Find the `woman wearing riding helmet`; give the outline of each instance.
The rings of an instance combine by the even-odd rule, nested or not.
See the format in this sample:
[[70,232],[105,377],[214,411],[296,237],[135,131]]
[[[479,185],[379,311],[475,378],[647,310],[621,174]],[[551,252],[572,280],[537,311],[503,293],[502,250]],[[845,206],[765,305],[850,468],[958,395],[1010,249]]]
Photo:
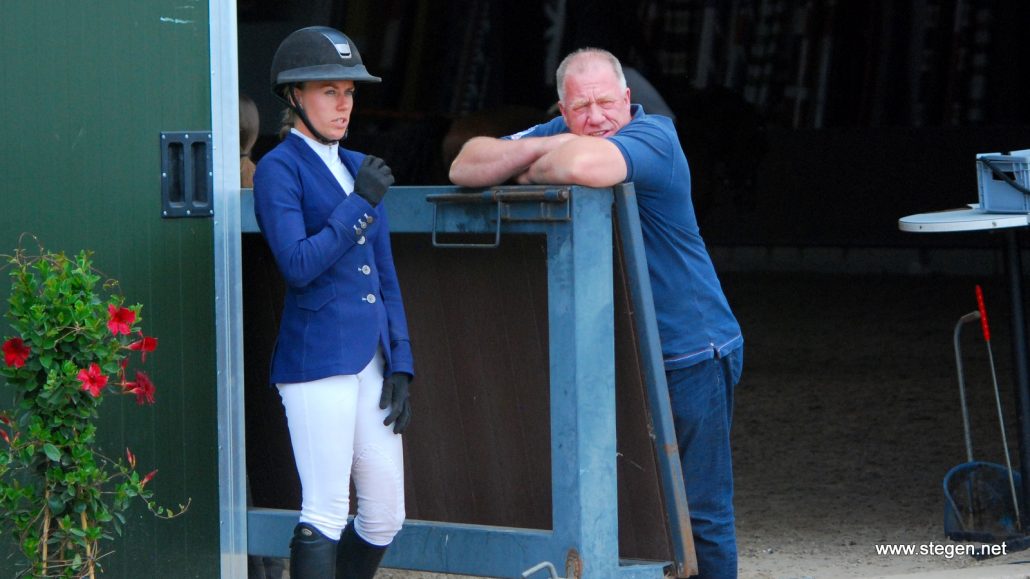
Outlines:
[[[262,232],[288,285],[269,380],[277,386],[285,409],[303,497],[300,517],[291,542],[291,579],[372,578],[385,551],[404,521],[402,433],[411,417],[407,388],[413,376],[413,362],[404,310],[392,256],[386,212],[380,203],[394,177],[383,160],[339,147],[349,128],[356,83],[381,81],[367,71],[353,42],[338,30],[314,26],[295,31],[280,44],[271,64],[273,93],[286,103],[288,132],[281,143],[261,159],[254,178],[255,212]],[[349,482],[353,480],[357,493],[357,515],[349,525]]]

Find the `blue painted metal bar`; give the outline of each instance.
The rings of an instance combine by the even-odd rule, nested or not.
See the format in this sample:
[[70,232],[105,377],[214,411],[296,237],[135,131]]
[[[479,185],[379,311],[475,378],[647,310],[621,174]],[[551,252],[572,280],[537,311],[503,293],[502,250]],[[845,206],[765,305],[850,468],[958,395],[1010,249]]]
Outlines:
[[[612,279],[611,192],[579,190],[572,195],[572,228],[554,223],[548,235],[548,280],[552,442],[551,449],[553,523],[556,537],[576,549],[584,565],[597,570],[618,570],[616,446],[614,423],[615,410],[614,327],[614,303]],[[552,561],[561,569],[560,561]]]
[[258,233],[259,229],[254,211],[254,206],[253,189],[248,188],[241,190],[240,207],[240,228],[242,233]]
[[433,210],[432,247],[438,247],[461,248],[483,248],[487,249],[499,247],[501,238],[501,202],[492,203],[496,208],[496,212],[493,218],[495,228],[493,241],[490,243],[449,243],[439,241],[437,236],[440,229],[438,226],[438,217],[442,210],[439,204],[433,203]]
[[247,551],[249,555],[254,555],[272,557],[289,557],[289,539],[292,535],[293,529],[298,522],[299,512],[294,510],[276,509],[249,507],[247,515]]
[[[534,559],[547,550],[554,537],[550,531],[503,527],[408,520],[396,538],[384,561],[387,567],[426,570],[447,570],[445,572],[503,577],[514,577],[530,566],[522,562]],[[248,513],[248,552],[254,556],[289,557],[288,539],[298,519],[298,511],[277,509],[251,508]]]
[[[546,531],[408,520],[383,562],[386,566],[449,573],[512,577],[545,560],[569,577],[661,579],[667,562],[621,562],[618,555],[617,482],[615,415],[614,316],[612,236],[613,191],[572,187],[569,197],[568,217],[532,219],[532,211],[517,211],[518,220],[504,220],[503,234],[547,234],[547,243],[551,425],[552,531]],[[436,217],[426,195],[468,192],[454,187],[393,187],[385,199],[393,233],[413,233],[495,233],[497,226],[496,198],[480,194],[481,202],[453,203]],[[249,553],[284,557],[297,512],[251,508],[248,514]],[[257,231],[256,222],[244,215],[242,231]],[[631,220],[624,228],[639,230],[639,224]],[[634,268],[646,262],[634,255]],[[254,204],[243,199],[244,212]]]
[[615,187],[614,196],[615,206],[633,309],[637,314],[633,316],[640,351],[661,479],[678,577],[698,574],[696,556],[691,536],[689,513],[662,354],[656,318],[646,313],[655,311],[634,188],[631,183]]
[[563,202],[569,200],[571,188],[567,186],[535,185],[528,186],[510,187],[498,186],[476,191],[464,190],[460,192],[431,194],[426,196],[426,200],[432,203],[452,203],[513,202],[541,201],[551,203]]

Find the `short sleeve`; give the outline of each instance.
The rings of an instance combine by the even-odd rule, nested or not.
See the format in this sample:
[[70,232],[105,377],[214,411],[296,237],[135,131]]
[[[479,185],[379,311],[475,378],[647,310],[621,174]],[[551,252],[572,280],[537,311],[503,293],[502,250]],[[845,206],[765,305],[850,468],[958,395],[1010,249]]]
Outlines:
[[674,163],[673,155],[676,148],[670,140],[670,133],[649,119],[631,123],[607,139],[615,144],[623,155],[627,168],[626,182],[633,182],[639,187],[655,190],[661,190],[668,186],[671,179]]

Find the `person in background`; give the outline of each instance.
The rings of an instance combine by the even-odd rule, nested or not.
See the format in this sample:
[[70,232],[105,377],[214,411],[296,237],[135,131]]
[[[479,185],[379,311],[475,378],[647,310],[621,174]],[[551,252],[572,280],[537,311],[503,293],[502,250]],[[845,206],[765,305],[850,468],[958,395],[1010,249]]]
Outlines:
[[256,166],[251,158],[252,150],[260,133],[260,120],[258,110],[253,100],[242,93],[239,98],[240,153],[241,183],[241,188],[253,188],[253,178]]
[[608,51],[588,47],[568,55],[556,70],[560,117],[504,138],[476,137],[467,141],[450,167],[450,178],[457,186],[486,187],[513,180],[519,183],[574,184],[601,188],[632,181],[635,189],[688,502],[700,577],[725,579],[737,577],[737,552],[734,521],[730,434],[734,389],[741,375],[744,337],[725,297],[700,233],[692,204],[689,167],[670,117],[648,114],[640,105],[632,103],[620,62]]
[[[302,494],[301,512],[290,546],[290,579],[372,579],[387,548],[405,520],[402,433],[410,421],[409,385],[415,373],[404,308],[391,250],[387,214],[381,202],[394,178],[385,161],[340,147],[350,127],[357,83],[380,82],[364,67],[356,45],[338,29],[311,26],[291,33],[279,46],[270,67],[274,94],[287,105],[285,139],[259,161],[254,178],[255,212],[260,229],[288,286],[269,379],[277,386],[286,413]],[[357,491],[357,513],[348,524],[351,480]]]

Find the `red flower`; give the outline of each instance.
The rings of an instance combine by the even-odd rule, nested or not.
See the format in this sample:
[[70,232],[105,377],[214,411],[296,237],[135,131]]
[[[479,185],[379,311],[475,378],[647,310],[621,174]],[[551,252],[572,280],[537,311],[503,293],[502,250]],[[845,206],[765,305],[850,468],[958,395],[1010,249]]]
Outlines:
[[16,368],[22,367],[31,353],[30,349],[26,346],[21,338],[12,338],[3,343],[2,348],[6,365]]
[[118,308],[111,304],[108,305],[109,315],[108,327],[111,332],[116,335],[120,333],[127,335],[131,332],[131,325],[135,322],[136,314],[132,310],[122,307]]
[[6,431],[0,430],[0,436],[3,440],[9,444],[11,443],[9,436]]
[[151,481],[158,471],[155,469],[149,473],[141,480],[140,485],[142,487],[146,485],[150,480]]
[[141,339],[129,344],[128,349],[141,352],[141,360],[145,363],[146,353],[151,352],[155,350],[157,346],[157,338],[153,337],[146,337],[140,330]]
[[126,448],[126,452],[129,468],[135,468],[136,463],[136,459],[134,455],[130,449]]
[[154,396],[156,389],[155,385],[144,372],[137,371],[135,381],[126,383],[124,386],[127,393],[132,393],[136,395],[136,400],[138,405],[149,404],[153,404],[155,400]]
[[95,363],[91,363],[90,368],[81,370],[77,375],[77,379],[82,382],[82,390],[87,391],[95,398],[100,396],[100,392],[108,381],[108,377],[103,374],[99,366]]

